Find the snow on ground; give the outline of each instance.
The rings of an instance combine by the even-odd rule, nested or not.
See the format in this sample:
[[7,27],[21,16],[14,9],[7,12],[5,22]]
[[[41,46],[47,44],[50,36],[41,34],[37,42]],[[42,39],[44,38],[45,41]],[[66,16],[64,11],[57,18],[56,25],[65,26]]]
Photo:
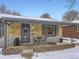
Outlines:
[[[33,55],[32,59],[79,59],[79,45],[77,46],[76,44],[76,47],[68,49],[61,50],[48,52],[39,53],[35,54],[34,52],[34,57]],[[21,57],[21,54],[11,55],[4,55],[0,54],[0,59],[23,59],[25,58]],[[79,43],[79,39],[74,39],[75,44],[76,43]],[[70,40],[69,38],[68,42]],[[1,52],[1,48],[0,50]]]
[[57,51],[48,52],[42,53],[38,53],[38,55],[37,56],[39,57],[37,57],[33,56],[33,59],[79,59],[79,46],[76,46],[78,47],[68,49]]
[[[79,59],[79,46],[77,46],[74,48],[66,49],[57,51],[45,52],[41,53],[37,53],[37,56],[34,52],[34,57],[33,55],[32,59]],[[0,59],[25,59],[21,57],[21,54],[11,55],[4,55],[0,54]]]
[[22,58],[20,54],[14,55],[4,55],[0,54],[0,59],[22,59]]
[[[66,43],[71,43],[71,38],[62,37],[63,40],[64,38],[63,42]],[[79,45],[79,39],[73,38],[73,43],[78,43]]]
[[2,52],[2,48],[0,48],[0,55]]

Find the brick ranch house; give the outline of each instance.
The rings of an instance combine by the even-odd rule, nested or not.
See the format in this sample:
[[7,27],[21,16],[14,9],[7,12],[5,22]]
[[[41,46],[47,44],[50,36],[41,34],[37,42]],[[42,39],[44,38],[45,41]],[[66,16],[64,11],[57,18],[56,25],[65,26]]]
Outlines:
[[21,44],[24,43],[29,43],[33,44],[34,42],[34,37],[37,37],[35,38],[40,37],[41,37],[41,40],[44,40],[46,42],[60,42],[60,38],[62,35],[62,27],[60,26],[65,25],[72,25],[73,23],[64,22],[60,21],[56,21],[51,19],[39,18],[28,17],[22,16],[17,16],[4,14],[0,14],[0,47],[5,47],[14,45],[14,41],[17,36],[20,40]]

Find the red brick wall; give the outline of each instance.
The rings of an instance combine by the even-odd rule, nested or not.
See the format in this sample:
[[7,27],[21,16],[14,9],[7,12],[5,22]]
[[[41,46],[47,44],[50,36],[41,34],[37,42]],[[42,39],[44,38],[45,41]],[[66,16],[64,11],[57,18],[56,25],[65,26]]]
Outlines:
[[[66,26],[62,28],[62,36],[65,37],[72,37],[72,35],[75,39],[77,36],[77,28],[76,27],[78,26],[72,25],[70,26]],[[79,33],[78,34],[79,36]]]

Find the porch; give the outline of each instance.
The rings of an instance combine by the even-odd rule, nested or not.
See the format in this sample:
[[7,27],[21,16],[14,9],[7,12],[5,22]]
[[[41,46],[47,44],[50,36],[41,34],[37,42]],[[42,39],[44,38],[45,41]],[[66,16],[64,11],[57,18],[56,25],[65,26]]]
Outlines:
[[[6,24],[5,27],[6,29],[5,30],[6,34],[5,32],[6,36],[5,34],[6,43],[6,47],[13,46],[14,46],[14,42],[17,38],[21,41],[19,43],[22,45],[30,45],[28,44],[36,45],[40,45],[41,44],[42,45],[46,43],[51,44],[55,44],[60,42],[61,33],[60,35],[61,31],[61,27],[57,25],[45,25],[34,23],[36,24],[32,23],[29,24],[25,23],[27,24],[18,22],[17,23],[15,22],[7,22],[6,20]],[[50,42],[52,43],[47,43]],[[17,41],[16,43],[18,43]]]

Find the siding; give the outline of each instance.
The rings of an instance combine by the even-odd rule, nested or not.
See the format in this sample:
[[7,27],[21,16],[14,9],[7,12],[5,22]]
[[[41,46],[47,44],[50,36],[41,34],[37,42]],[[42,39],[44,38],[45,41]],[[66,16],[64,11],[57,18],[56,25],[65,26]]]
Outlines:
[[72,37],[77,38],[77,28],[76,27],[78,26],[72,25],[70,26],[66,26],[62,28],[62,36],[65,37]]

